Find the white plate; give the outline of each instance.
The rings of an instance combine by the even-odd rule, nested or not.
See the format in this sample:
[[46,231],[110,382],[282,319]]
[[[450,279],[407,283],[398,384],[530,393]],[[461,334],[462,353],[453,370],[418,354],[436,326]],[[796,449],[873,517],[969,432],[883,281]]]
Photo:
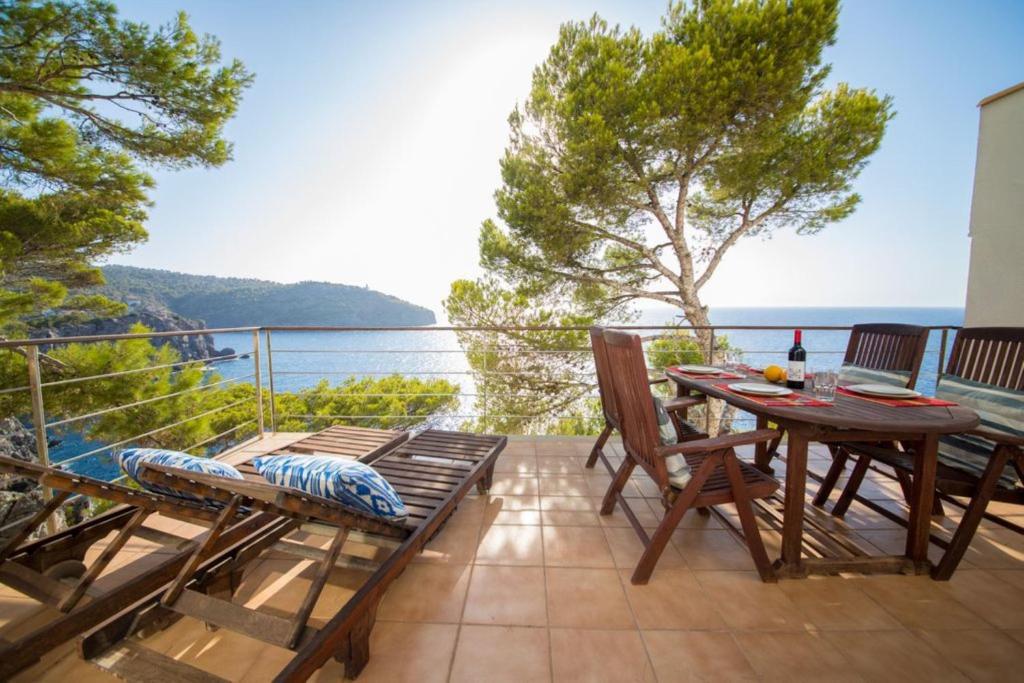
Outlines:
[[677,368],[683,372],[695,374],[717,374],[723,371],[719,368],[702,365],[682,365]]
[[769,384],[753,383],[734,383],[729,385],[730,389],[743,393],[768,396],[785,396],[794,393],[791,389],[785,387],[775,386]]
[[872,396],[891,398],[914,398],[919,397],[923,394],[914,390],[882,384],[858,384],[845,387],[848,390],[857,393]]

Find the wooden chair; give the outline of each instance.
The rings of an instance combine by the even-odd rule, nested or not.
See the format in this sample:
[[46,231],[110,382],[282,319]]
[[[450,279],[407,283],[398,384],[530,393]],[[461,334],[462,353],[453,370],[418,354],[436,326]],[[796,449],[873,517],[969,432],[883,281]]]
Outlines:
[[[641,342],[638,336],[607,330],[603,334],[606,343],[611,382],[617,408],[626,456],[604,498],[601,515],[610,515],[618,503],[646,548],[632,576],[632,584],[646,584],[660,556],[686,511],[733,502],[738,511],[745,539],[756,567],[763,581],[772,582],[775,576],[755,520],[751,500],[770,496],[780,487],[777,481],[736,457],[734,447],[767,442],[779,434],[768,429],[703,439],[667,446],[661,445]],[[649,537],[622,494],[622,489],[638,464],[659,487],[666,513],[653,535]],[[685,457],[692,473],[690,481],[681,490],[670,484],[664,458],[678,453]]]
[[[618,429],[619,421],[618,410],[611,384],[610,372],[607,349],[603,335],[604,329],[599,327],[591,327],[589,331],[601,404],[605,425],[596,442],[585,465],[588,468],[593,468],[599,458],[613,477],[616,470],[602,450],[613,432]],[[687,421],[687,413],[688,409],[706,402],[706,396],[682,396],[663,400],[663,404],[672,422],[679,443],[709,436]],[[651,384],[667,382],[666,378],[648,379]]]
[[[868,323],[853,325],[844,356],[842,374],[845,379],[852,381],[886,383],[913,388],[918,377],[928,338],[929,330],[921,326],[889,323]],[[829,448],[833,461],[813,501],[816,506],[824,505],[844,470],[849,458],[848,452],[830,443]],[[770,472],[769,461],[776,453],[782,437],[772,442],[766,450],[764,459],[757,459],[758,467]],[[850,501],[840,501],[847,505]]]
[[[970,502],[933,575],[937,580],[949,580],[966,551],[991,500],[1024,505],[1024,328],[964,328],[956,334],[946,371],[938,385],[936,394],[976,410],[981,418],[981,426],[968,434],[940,437],[936,487],[939,494],[969,498]],[[854,472],[844,490],[843,497],[848,500],[854,497],[863,479],[863,473],[874,460],[892,466],[901,478],[909,480],[913,465],[913,450],[904,451],[891,447],[842,444],[845,451],[858,457]],[[832,510],[839,517],[845,512],[845,507]]]

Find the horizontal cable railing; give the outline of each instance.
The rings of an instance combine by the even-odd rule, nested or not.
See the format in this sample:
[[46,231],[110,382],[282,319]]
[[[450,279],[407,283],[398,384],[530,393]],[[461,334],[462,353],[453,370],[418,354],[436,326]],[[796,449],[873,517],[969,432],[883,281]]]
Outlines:
[[[583,434],[599,429],[602,419],[590,363],[590,347],[538,348],[528,345],[547,332],[584,332],[589,328],[556,326],[456,327],[263,326],[0,341],[0,350],[25,356],[29,382],[0,388],[0,400],[13,402],[28,398],[39,460],[48,465],[50,440],[64,441],[74,428],[86,437],[76,452],[58,452],[57,466],[87,473],[102,465],[113,482],[125,479],[120,472],[110,471],[113,452],[131,445],[159,446],[171,430],[186,429],[173,442],[179,450],[211,455],[238,444],[248,434],[262,439],[268,418],[270,430],[321,427],[326,422],[409,427],[426,424],[472,429],[476,426],[503,425],[506,429],[532,432],[571,423]],[[68,345],[194,337],[208,335],[252,335],[252,347],[209,358],[189,358],[74,377],[49,355]],[[155,392],[147,383],[149,375],[166,383],[165,391],[135,397],[74,415],[56,413],[47,420],[46,406],[61,405],[54,393],[91,390],[90,383],[106,382],[105,387],[116,386],[118,379],[130,379]],[[717,344],[727,332],[786,332],[798,327],[808,332],[847,333],[849,325],[769,325],[675,326],[627,325],[616,328],[639,332],[647,344],[677,333],[711,332],[711,344],[701,355],[725,353]],[[89,431],[100,421],[134,410],[130,423],[138,432],[88,439]],[[530,410],[531,396],[546,389],[571,392],[571,401],[557,408]],[[940,377],[951,326],[930,326],[941,338],[937,349],[930,345],[925,354],[934,362],[931,376]],[[737,350],[754,365],[779,357],[785,351],[768,343]],[[161,405],[186,397],[197,402],[194,414],[179,414],[159,425]],[[363,388],[355,380],[383,382],[393,374],[424,381],[422,391],[373,383]],[[205,374],[201,383],[181,389],[166,380],[199,366]],[[825,359],[842,357],[841,339],[833,339],[825,348],[808,348],[808,357]],[[204,404],[202,398],[247,385],[251,390],[219,405]],[[692,346],[657,350],[667,355],[699,351]],[[380,349],[366,342],[368,334],[385,335]],[[732,425],[754,421],[747,414],[729,415]],[[464,335],[484,335],[467,350]],[[285,348],[272,348],[272,339],[285,339]],[[413,408],[409,402],[419,399],[434,403]],[[432,388],[438,380],[452,380],[446,388]],[[538,364],[545,364],[550,376],[539,375]],[[310,348],[302,348],[308,335],[315,335]],[[422,341],[425,335],[442,335],[432,342]],[[318,387],[319,380],[331,380],[327,388]],[[189,432],[198,422],[204,427]]]

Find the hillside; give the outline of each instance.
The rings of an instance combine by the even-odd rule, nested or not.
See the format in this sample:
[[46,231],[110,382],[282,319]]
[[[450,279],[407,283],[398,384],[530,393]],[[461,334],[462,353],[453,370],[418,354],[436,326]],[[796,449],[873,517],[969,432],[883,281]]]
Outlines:
[[334,325],[407,326],[430,325],[436,321],[430,310],[368,288],[322,282],[278,283],[264,280],[193,275],[161,270],[112,265],[103,268],[107,283],[100,291],[111,298],[160,305],[184,317],[201,319],[210,327],[225,327],[259,325]]

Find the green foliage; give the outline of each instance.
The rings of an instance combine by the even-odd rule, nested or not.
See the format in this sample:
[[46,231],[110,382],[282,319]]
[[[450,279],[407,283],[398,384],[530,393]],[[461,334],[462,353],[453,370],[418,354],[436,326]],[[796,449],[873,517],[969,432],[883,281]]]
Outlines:
[[154,303],[187,317],[201,319],[213,327],[304,324],[345,325],[416,325],[433,324],[436,320],[430,310],[364,287],[318,282],[305,282],[285,284],[255,279],[192,275],[161,270],[119,266],[107,266],[102,269],[106,284],[99,292],[117,300],[135,299]]
[[837,26],[838,0],[700,0],[671,5],[660,30],[647,38],[634,28],[611,27],[601,18],[564,24],[548,57],[535,71],[529,100],[510,115],[511,141],[501,161],[502,185],[495,193],[499,222],[485,220],[480,239],[482,265],[514,286],[575,299],[601,315],[634,300],[649,299],[679,307],[693,325],[707,324],[699,293],[725,254],[739,239],[785,228],[808,234],[850,214],[859,200],[851,185],[879,144],[891,114],[890,99],[843,84],[827,91],[823,84],[830,67],[821,63],[822,50],[833,42]]
[[[539,302],[535,295],[504,289],[493,280],[455,281],[444,304],[448,318],[460,325],[482,329],[458,331],[457,335],[474,373],[476,392],[474,413],[480,416],[468,428],[503,434],[588,434],[599,428],[600,407],[590,398],[594,389],[590,368],[589,339],[586,330],[563,329],[569,327],[586,327],[594,324],[595,318],[561,307],[553,300]],[[514,327],[553,328],[549,329],[506,329]]]
[[[697,0],[671,3],[659,30],[646,37],[637,29],[611,26],[599,17],[564,24],[546,60],[535,69],[529,98],[509,116],[510,140],[500,164],[502,182],[495,194],[497,219],[484,220],[479,238],[481,263],[488,275],[478,283],[454,282],[446,307],[450,321],[459,324],[529,324],[565,319],[602,323],[625,319],[634,301],[651,300],[678,308],[689,324],[704,329],[710,322],[700,294],[731,247],[744,237],[766,237],[783,228],[807,235],[850,215],[860,200],[852,185],[880,144],[892,112],[890,98],[842,83],[829,90],[824,84],[831,67],[822,61],[823,50],[836,39],[839,0]],[[510,391],[515,400],[500,407],[533,416],[524,429],[549,428],[554,414],[583,405],[584,387],[593,384],[591,365],[553,355],[547,362],[525,361],[514,354],[487,353],[487,369],[509,367],[535,373],[535,378],[486,379],[479,357],[499,332],[463,334],[478,385]],[[709,362],[710,331],[697,328],[692,337],[681,333],[651,344],[654,367],[681,362]]]
[[147,238],[143,224],[153,180],[140,164],[174,168],[221,165],[230,158],[231,147],[221,136],[252,77],[237,60],[222,67],[218,40],[194,33],[184,13],[160,28],[118,19],[115,5],[97,0],[74,2],[14,0],[0,4],[0,207],[0,332],[21,333],[25,323],[60,306],[85,313],[107,314],[111,305],[98,296],[66,298],[67,289],[101,284],[101,274],[92,264],[101,257],[123,251]]
[[[407,428],[423,426],[427,420],[453,413],[459,406],[459,386],[442,379],[426,380],[395,374],[379,378],[363,378],[349,377],[333,388],[326,380],[321,380],[315,387],[292,393],[277,394],[278,431],[305,431],[324,428],[333,424],[348,424],[356,426],[386,428]],[[334,416],[357,416],[343,419]]]

